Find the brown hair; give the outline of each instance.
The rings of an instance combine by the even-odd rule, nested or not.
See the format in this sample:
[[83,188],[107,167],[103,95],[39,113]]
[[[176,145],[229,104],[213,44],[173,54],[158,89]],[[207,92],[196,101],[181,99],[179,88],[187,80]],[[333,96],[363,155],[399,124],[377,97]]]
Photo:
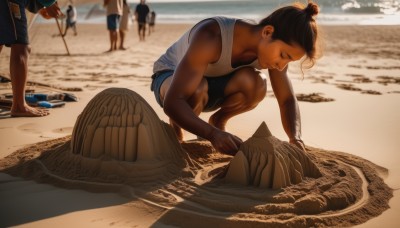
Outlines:
[[310,68],[314,65],[316,57],[316,45],[318,34],[318,29],[314,17],[318,14],[319,10],[318,5],[310,1],[309,1],[307,7],[300,3],[294,3],[293,5],[280,8],[275,11],[267,17],[261,20],[258,25],[263,26],[270,25],[274,27],[274,31],[272,35],[272,39],[278,39],[289,44],[296,43],[302,47],[305,50],[307,58],[311,63],[309,67]]

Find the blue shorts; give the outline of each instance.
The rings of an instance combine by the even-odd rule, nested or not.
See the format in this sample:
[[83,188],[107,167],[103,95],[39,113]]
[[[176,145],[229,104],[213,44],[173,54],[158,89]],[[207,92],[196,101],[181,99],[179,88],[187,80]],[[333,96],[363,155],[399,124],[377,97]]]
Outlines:
[[[208,85],[208,95],[209,99],[203,111],[204,112],[209,112],[214,111],[220,108],[225,98],[224,92],[227,84],[234,74],[234,72],[227,75],[218,77],[205,77],[207,81]],[[160,97],[160,90],[161,86],[165,80],[173,75],[174,71],[170,70],[168,71],[164,71],[153,74],[152,79],[151,89],[154,93],[157,103],[163,108],[163,103]]]
[[66,20],[66,25],[67,27],[71,27],[75,26],[76,22],[77,21],[72,21],[69,19]]
[[24,0],[0,0],[0,45],[10,46],[13,44],[29,44],[27,20],[25,12],[25,7],[28,1]]
[[117,14],[112,14],[107,16],[107,26],[108,30],[110,30],[114,31],[119,29],[120,19],[121,16]]

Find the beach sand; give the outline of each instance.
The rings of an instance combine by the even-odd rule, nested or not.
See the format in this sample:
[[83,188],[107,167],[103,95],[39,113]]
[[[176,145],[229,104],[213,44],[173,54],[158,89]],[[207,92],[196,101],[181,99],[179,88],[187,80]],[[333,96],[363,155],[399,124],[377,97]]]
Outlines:
[[[389,209],[381,208],[384,213],[370,214],[365,218],[349,217],[341,225],[358,225],[362,227],[398,227],[400,223],[396,217],[400,211],[400,196],[397,190],[400,186],[399,173],[400,123],[398,119],[400,108],[398,104],[400,97],[400,45],[397,41],[400,31],[399,26],[324,26],[323,30],[325,38],[325,54],[310,71],[305,71],[304,79],[297,65],[290,66],[291,78],[295,91],[298,95],[302,118],[303,139],[313,154],[327,158],[342,155],[343,159],[361,168],[363,173],[367,163],[393,191],[393,199],[390,195],[380,196],[383,200],[389,199]],[[29,62],[29,80],[53,86],[32,85],[27,88],[39,91],[61,91],[60,88],[83,89],[71,92],[79,97],[79,101],[68,103],[63,107],[50,110],[51,115],[41,118],[9,118],[7,109],[1,109],[0,130],[0,157],[5,168],[4,162],[21,159],[29,160],[43,150],[68,141],[78,116],[95,95],[109,87],[127,88],[141,95],[154,110],[161,120],[168,122],[168,118],[157,104],[149,88],[152,64],[190,25],[156,25],[156,31],[144,42],[139,42],[135,27],[129,31],[127,43],[128,50],[108,54],[108,35],[104,25],[78,25],[78,36],[66,36],[71,56],[67,56],[61,38],[57,36],[57,28],[54,23],[34,25],[31,34],[32,53]],[[163,207],[157,206],[154,202],[160,203],[160,198],[145,197],[141,200],[133,198],[123,191],[114,191],[110,189],[64,185],[51,178],[34,176],[34,171],[18,169],[13,177],[4,172],[0,173],[0,226],[13,226],[20,225],[32,227],[71,226],[97,227],[116,226],[158,227],[164,224],[201,227],[207,225],[230,226],[235,225],[250,226],[266,218],[246,216],[244,221],[226,218],[212,217],[168,209],[177,206],[167,199]],[[269,83],[267,96],[256,109],[232,119],[226,129],[246,141],[264,120],[275,137],[283,141],[288,140],[281,125],[278,107]],[[8,76],[8,65],[9,49],[4,47],[0,57],[0,75]],[[223,156],[215,157],[207,151],[207,156],[195,158],[196,161],[211,162],[226,162],[230,159]],[[10,93],[10,85],[1,82],[0,94]],[[191,191],[190,185],[183,184],[178,196]],[[204,200],[213,199],[194,195],[193,200],[208,205]],[[195,139],[193,135],[185,133],[186,139]],[[210,114],[206,113],[200,116],[206,120]],[[40,180],[40,184],[31,180]],[[332,152],[340,151],[346,154]],[[367,160],[377,165],[370,164]]]

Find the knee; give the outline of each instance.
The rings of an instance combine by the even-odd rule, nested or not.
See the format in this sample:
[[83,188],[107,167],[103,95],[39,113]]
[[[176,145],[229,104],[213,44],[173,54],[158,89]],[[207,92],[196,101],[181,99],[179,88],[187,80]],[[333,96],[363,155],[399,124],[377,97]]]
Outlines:
[[236,83],[240,88],[239,90],[244,94],[248,101],[250,101],[249,103],[257,105],[260,101],[264,99],[267,89],[266,79],[265,75],[261,72],[256,70],[253,68],[246,67],[246,68],[241,69],[237,72],[235,76],[238,79]]

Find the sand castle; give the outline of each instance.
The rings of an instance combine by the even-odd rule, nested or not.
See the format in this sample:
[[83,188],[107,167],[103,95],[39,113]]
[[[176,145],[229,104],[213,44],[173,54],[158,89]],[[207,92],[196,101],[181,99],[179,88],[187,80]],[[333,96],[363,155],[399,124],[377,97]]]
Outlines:
[[[71,139],[71,153],[92,159],[125,161],[135,163],[139,162],[154,161],[164,162],[169,160],[180,163],[192,163],[190,158],[186,156],[184,151],[177,140],[172,130],[167,124],[160,120],[156,113],[142,97],[133,91],[119,88],[111,88],[103,91],[94,97],[79,116],[75,125]],[[226,182],[277,189],[301,182],[305,176],[312,177],[318,177],[322,175],[305,153],[273,137],[264,122],[263,122],[253,136],[244,143],[237,154],[232,160],[225,178]]]
[[142,97],[133,91],[127,89],[117,88],[111,88],[103,91],[94,97],[79,116],[74,128],[71,141],[71,149],[73,153],[92,158],[101,158],[108,157],[116,160],[134,162],[141,161],[173,159],[181,160],[183,151],[173,132],[166,123],[160,120],[154,111]]
[[321,176],[320,171],[307,155],[306,153],[286,142],[283,142],[273,137],[264,121],[253,135],[253,136],[243,143],[235,156],[230,163],[225,178],[227,182],[244,185],[251,185],[266,188],[279,189],[294,184],[300,183],[304,177],[311,177],[316,178]]

